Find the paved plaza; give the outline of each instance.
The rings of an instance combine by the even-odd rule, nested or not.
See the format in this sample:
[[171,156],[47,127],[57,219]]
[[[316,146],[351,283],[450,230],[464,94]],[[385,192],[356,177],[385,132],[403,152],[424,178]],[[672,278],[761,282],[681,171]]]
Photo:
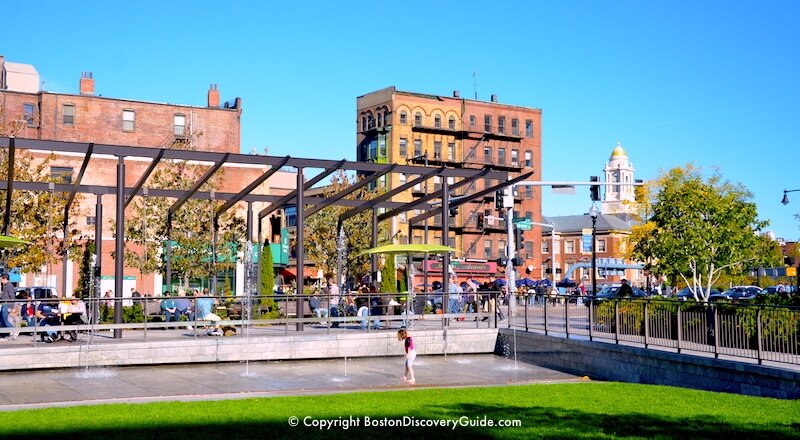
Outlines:
[[574,381],[581,380],[576,376],[520,362],[508,357],[486,354],[481,355],[421,356],[416,360],[417,383],[414,387],[403,384],[399,378],[403,372],[402,356],[392,357],[295,361],[251,362],[163,366],[100,368],[80,368],[53,370],[23,371],[0,373],[0,411],[83,404],[136,403],[170,400],[187,401],[351,392],[358,391],[384,391],[414,388],[483,386]]

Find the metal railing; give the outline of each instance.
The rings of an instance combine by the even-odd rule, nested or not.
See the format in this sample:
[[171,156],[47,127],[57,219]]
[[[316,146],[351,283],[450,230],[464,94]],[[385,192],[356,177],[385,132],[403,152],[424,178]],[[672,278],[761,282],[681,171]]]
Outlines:
[[703,303],[658,299],[611,299],[572,295],[549,296],[545,295],[523,294],[518,297],[516,317],[509,321],[509,327],[540,331],[569,338],[577,337],[642,345],[646,348],[659,347],[673,348],[678,352],[697,352],[713,354],[716,358],[727,356],[754,359],[760,364],[764,361],[795,364],[800,364],[800,307],[722,303]]
[[[67,340],[85,340],[88,335],[106,335],[109,330],[129,330],[121,335],[124,340],[146,340],[150,337],[185,337],[187,333],[171,334],[153,330],[176,329],[189,330],[194,337],[205,335],[203,329],[219,327],[236,336],[287,334],[293,332],[371,331],[406,328],[413,329],[440,329],[457,326],[465,328],[497,328],[502,312],[499,292],[480,292],[467,295],[457,313],[448,313],[448,304],[442,304],[442,293],[416,294],[406,300],[408,293],[341,294],[336,302],[332,296],[323,294],[243,296],[169,296],[171,300],[186,300],[190,303],[185,309],[179,306],[178,321],[166,321],[166,313],[160,306],[167,297],[109,298],[94,298],[79,300],[71,298],[0,301],[0,306],[20,310],[29,304],[36,310],[40,310],[39,317],[13,327],[0,327],[0,338],[14,337],[17,341],[39,343],[52,334]],[[211,311],[215,316],[213,320],[207,318],[197,305],[200,299],[212,299]],[[113,323],[114,307],[123,307],[123,323]],[[319,312],[310,306],[314,297],[319,298]],[[40,308],[43,303],[53,310],[45,314]],[[301,314],[297,314],[297,300],[301,300]],[[66,319],[70,314],[80,319]],[[471,303],[473,308],[468,313],[467,306]]]

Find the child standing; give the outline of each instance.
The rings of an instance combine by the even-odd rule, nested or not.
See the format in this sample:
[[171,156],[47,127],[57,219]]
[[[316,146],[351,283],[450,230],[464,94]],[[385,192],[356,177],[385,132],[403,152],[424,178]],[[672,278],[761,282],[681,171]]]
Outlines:
[[397,334],[398,340],[404,341],[405,353],[404,370],[404,374],[401,378],[401,380],[409,384],[415,384],[415,377],[413,369],[413,364],[416,357],[416,352],[413,339],[405,329],[400,329]]

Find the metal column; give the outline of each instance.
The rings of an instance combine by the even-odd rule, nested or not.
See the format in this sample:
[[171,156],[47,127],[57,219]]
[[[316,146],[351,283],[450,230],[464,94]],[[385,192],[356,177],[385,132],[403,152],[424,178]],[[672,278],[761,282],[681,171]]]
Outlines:
[[[124,212],[125,208],[125,170],[124,157],[119,155],[117,169],[116,204],[116,230],[115,263],[115,299],[114,322],[118,324],[123,322],[122,297],[123,291],[124,261],[125,218]],[[122,329],[114,329],[114,339],[122,338]]]
[[[300,166],[297,170],[297,177],[296,214],[296,285],[297,289],[296,294],[296,318],[303,318],[304,286],[304,183],[304,169]],[[298,322],[296,326],[297,331],[303,331],[303,322]]]

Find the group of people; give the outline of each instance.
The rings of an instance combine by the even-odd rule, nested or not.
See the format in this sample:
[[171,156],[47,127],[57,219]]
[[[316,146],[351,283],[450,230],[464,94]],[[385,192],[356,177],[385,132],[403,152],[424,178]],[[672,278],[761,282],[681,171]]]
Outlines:
[[59,339],[71,341],[77,340],[77,332],[73,330],[59,331],[49,327],[67,326],[81,324],[86,322],[86,308],[83,302],[76,298],[62,298],[34,299],[28,290],[24,289],[17,292],[6,273],[0,276],[0,297],[2,301],[0,311],[0,325],[4,328],[13,330],[0,334],[0,340],[17,339],[23,323],[29,328],[42,327],[41,340],[47,343],[51,343]]

